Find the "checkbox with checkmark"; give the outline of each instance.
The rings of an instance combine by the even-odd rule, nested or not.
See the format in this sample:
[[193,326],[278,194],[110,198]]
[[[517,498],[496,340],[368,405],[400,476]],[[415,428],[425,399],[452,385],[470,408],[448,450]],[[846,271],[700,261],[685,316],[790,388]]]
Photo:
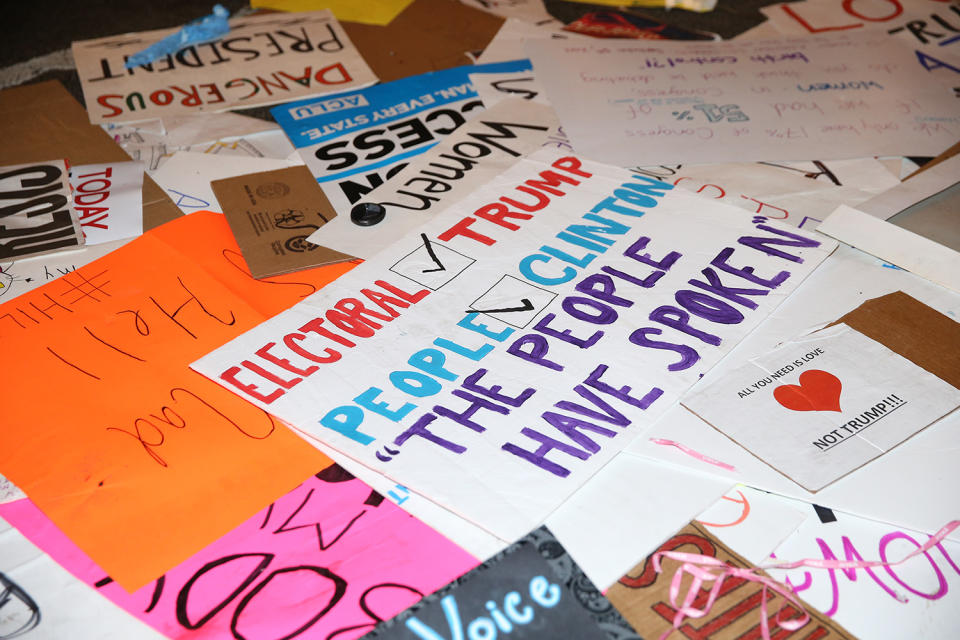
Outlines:
[[424,234],[420,234],[421,245],[391,266],[390,270],[411,280],[433,291],[438,290],[450,282],[477,260],[431,240]]
[[471,304],[467,312],[478,312],[496,319],[516,328],[525,328],[556,298],[557,294],[510,275],[504,275],[491,287]]

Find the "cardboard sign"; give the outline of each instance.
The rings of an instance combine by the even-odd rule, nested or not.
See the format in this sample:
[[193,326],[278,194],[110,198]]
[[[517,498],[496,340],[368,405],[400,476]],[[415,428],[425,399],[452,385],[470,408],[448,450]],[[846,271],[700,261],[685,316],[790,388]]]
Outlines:
[[368,63],[383,83],[419,74],[475,63],[474,53],[483,50],[503,23],[502,19],[451,0],[415,0],[385,27],[344,21],[343,26],[359,50],[363,51]]
[[[91,125],[86,111],[57,81],[49,81],[0,91],[0,137],[4,142],[0,147],[0,165],[43,161],[49,158],[68,158],[72,164],[79,165],[129,161],[129,157],[101,127]],[[143,229],[148,230],[180,216],[180,211],[148,175],[143,179]]]
[[125,69],[126,58],[148,46],[174,33],[179,29],[163,29],[74,42],[72,50],[92,123],[136,121],[178,114],[275,104],[295,99],[344,91],[372,84],[378,81],[329,10],[303,13],[272,13],[229,20],[230,32],[220,40],[190,46],[150,63]]
[[[314,472],[329,460],[269,416],[187,369],[188,362],[312,292],[347,270],[350,265],[335,266],[259,281],[249,276],[225,220],[219,214],[197,213],[150,232],[102,258],[0,306],[0,346],[5,362],[24,364],[4,381],[7,393],[0,436],[0,471],[31,497],[55,523],[126,589],[138,588],[213,541]],[[176,522],[176,532],[158,537],[156,531],[167,531]]]
[[505,170],[519,158],[548,145],[556,146],[558,138],[555,134],[558,125],[555,112],[548,106],[513,99],[474,116],[435,146],[410,162],[386,182],[358,201],[378,203],[387,211],[385,218],[373,226],[360,226],[353,223],[349,215],[343,215],[318,229],[308,238],[309,242],[332,247],[362,258],[367,258],[429,220],[432,216],[486,183]]
[[815,492],[888,451],[960,405],[960,390],[882,345],[842,324],[788,343],[736,369],[684,400],[685,406],[733,440],[811,492]]
[[261,157],[225,156],[192,151],[177,151],[153,173],[154,179],[174,201],[183,213],[188,214],[197,211],[222,211],[210,184],[216,180],[259,172],[297,166],[295,162],[287,160]]
[[[814,238],[620,169],[543,149],[517,162],[512,168],[312,297],[193,363],[195,369],[316,438],[505,539],[516,539],[536,526],[760,322],[833,248]],[[746,287],[749,292],[729,300],[723,287]]]
[[692,163],[828,159],[884,155],[936,155],[955,142],[960,125],[955,97],[914,70],[914,52],[884,37],[865,33],[842,33],[765,41],[692,43],[659,41],[655,44],[606,42],[581,44],[532,40],[527,46],[537,74],[578,153],[621,166]]
[[83,233],[73,208],[66,164],[63,159],[34,163],[0,167],[0,260],[29,257],[84,245]]
[[321,5],[330,9],[339,20],[360,22],[364,24],[387,25],[410,4],[412,0],[370,0],[361,6],[350,0],[324,0],[320,3],[315,0],[252,0],[250,7],[260,9],[272,9],[280,11],[307,11]]
[[211,186],[225,214],[251,273],[255,279],[353,259],[353,256],[308,242],[307,238],[338,216],[306,167],[300,166],[212,181]]
[[[669,604],[672,577],[681,563],[671,558],[662,558],[663,573],[656,573],[649,556],[631,570],[606,592],[607,597],[634,628],[645,637],[661,637],[672,629],[676,609]],[[764,597],[761,585],[738,577],[729,577],[724,583],[724,587],[708,612],[702,617],[686,619],[681,628],[687,637],[759,637],[761,621],[760,604]],[[780,596],[770,593],[766,604],[771,632],[777,637],[827,638],[853,640],[853,636],[835,622],[810,606],[804,606],[810,619],[794,633],[779,628],[775,622],[778,612],[782,621],[800,619],[803,612]],[[714,557],[734,567],[748,568],[750,563],[699,524],[690,523],[656,550],[682,552]],[[702,586],[691,605],[701,610],[706,605],[713,582]],[[681,590],[681,598],[687,593]]]
[[122,162],[73,167],[70,178],[74,193],[73,198],[75,210],[88,246],[135,237],[143,233],[142,188],[145,167],[139,162]]
[[372,639],[435,640],[439,638],[495,638],[501,636],[523,640],[550,638],[568,638],[606,640],[641,640],[638,636],[590,581],[547,528],[541,527],[449,585],[428,596],[393,619],[383,622],[364,638]]
[[956,388],[960,389],[960,351],[943,348],[946,345],[956,344],[960,339],[960,324],[951,318],[901,291],[868,300],[837,320],[891,349]]
[[311,477],[155,581],[128,594],[47,519],[28,499],[0,506],[0,514],[86,585],[167,637],[183,640],[239,635],[249,638],[357,638],[379,621],[395,614],[478,564],[475,559],[335,465]]
[[426,151],[484,107],[469,80],[469,74],[487,71],[517,71],[530,69],[529,62],[524,60],[498,64],[461,67],[409,77],[327,99],[295,102],[274,108],[270,112],[287,134],[339,214],[348,215],[351,206],[402,168],[406,161]]

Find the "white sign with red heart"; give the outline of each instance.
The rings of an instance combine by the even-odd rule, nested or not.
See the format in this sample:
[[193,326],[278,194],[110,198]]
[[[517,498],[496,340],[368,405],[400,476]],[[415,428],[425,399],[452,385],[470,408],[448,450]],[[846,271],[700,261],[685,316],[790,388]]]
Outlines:
[[960,390],[879,343],[844,325],[840,325],[787,343],[737,369],[685,399],[683,404],[726,436],[810,492],[817,491],[880,456],[960,406]]

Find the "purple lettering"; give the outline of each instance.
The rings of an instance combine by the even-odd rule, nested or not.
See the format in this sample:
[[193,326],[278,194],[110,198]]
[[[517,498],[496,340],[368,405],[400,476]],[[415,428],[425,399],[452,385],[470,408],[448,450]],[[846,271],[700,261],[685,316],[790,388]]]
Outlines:
[[629,337],[630,342],[639,346],[658,349],[671,350],[679,354],[682,358],[678,361],[667,366],[669,371],[684,370],[694,365],[700,358],[698,352],[693,348],[687,345],[649,339],[648,335],[662,335],[662,330],[658,328],[652,328],[648,327],[638,329],[631,333]]
[[[546,338],[542,336],[534,334],[527,334],[515,340],[507,349],[508,353],[527,361],[553,370],[562,371],[564,367],[556,362],[549,360],[545,357],[549,350],[549,345]],[[524,347],[529,345],[529,351],[524,351]]]
[[588,338],[584,339],[573,336],[570,329],[559,331],[548,326],[556,317],[554,313],[549,313],[534,326],[534,330],[549,336],[554,337],[574,345],[582,349],[588,348],[594,344],[604,335],[604,331],[596,331]]
[[720,337],[694,328],[689,325],[690,314],[683,310],[672,306],[661,306],[656,309],[649,315],[649,319],[697,338],[706,343],[716,346],[721,343]]
[[[561,305],[565,312],[576,319],[596,324],[611,324],[617,320],[618,314],[613,308],[597,300],[585,297],[573,296],[564,298]],[[597,314],[591,313],[586,309],[593,309]]]
[[680,290],[675,295],[676,301],[683,307],[694,314],[709,321],[722,324],[738,324],[744,319],[744,315],[732,305],[712,297],[706,294],[690,290]]

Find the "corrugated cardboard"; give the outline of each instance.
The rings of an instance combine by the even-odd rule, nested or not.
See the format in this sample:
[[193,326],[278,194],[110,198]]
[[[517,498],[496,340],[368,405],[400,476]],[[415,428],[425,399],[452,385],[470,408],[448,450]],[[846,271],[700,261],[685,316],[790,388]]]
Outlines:
[[386,26],[367,25],[345,21],[341,23],[347,34],[382,83],[412,75],[470,64],[474,61],[465,53],[482,51],[504,23],[502,18],[471,8],[456,0],[416,0]]
[[352,260],[352,256],[308,242],[306,238],[338,215],[308,169],[303,165],[212,181],[211,186],[226,217],[253,277],[262,278],[328,264]]
[[[83,107],[55,80],[0,91],[0,139],[4,140],[0,148],[0,166],[42,161],[59,157],[67,158],[72,165],[78,165],[130,160],[127,154],[98,126],[91,125]],[[143,227],[145,231],[181,216],[180,211],[163,191],[148,176],[144,176],[143,191]]]
[[[671,579],[680,562],[669,558],[662,558],[663,573],[655,573],[652,561],[649,555],[607,591],[606,596],[634,628],[645,638],[654,638],[671,629],[676,611],[669,603]],[[723,639],[760,637],[760,605],[763,597],[761,584],[737,577],[726,578],[715,602],[705,617],[685,619],[677,637]],[[732,566],[745,568],[753,565],[696,523],[691,522],[659,547],[656,551],[674,551],[714,557]],[[777,626],[775,617],[784,598],[768,592],[767,611],[771,635],[777,638],[853,639],[851,635],[834,621],[806,604],[805,609],[810,618],[805,625],[791,633]],[[705,606],[713,582],[704,584],[692,605],[699,609]],[[785,621],[800,618],[802,614],[788,602],[781,611],[781,620]],[[680,600],[684,597],[691,579],[687,575],[680,588]]]
[[902,291],[899,291],[866,301],[833,324],[843,323],[883,345],[955,387],[960,388],[960,350],[956,349],[960,342],[960,323],[915,299]]

